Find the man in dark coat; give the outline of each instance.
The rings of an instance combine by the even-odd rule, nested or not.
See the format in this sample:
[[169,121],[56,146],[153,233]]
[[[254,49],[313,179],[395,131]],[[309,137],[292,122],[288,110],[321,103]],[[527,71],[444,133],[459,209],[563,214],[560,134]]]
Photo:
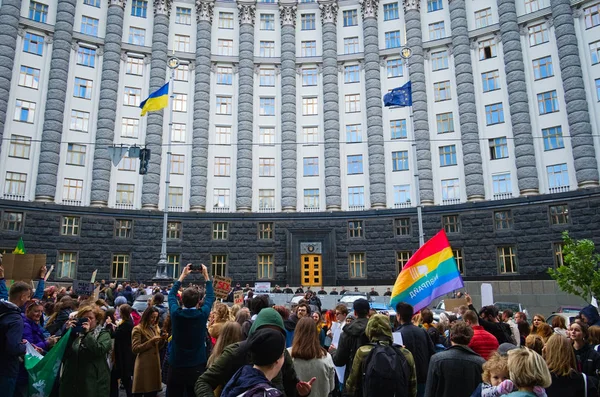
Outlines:
[[[506,343],[511,343],[516,344],[516,341],[512,341],[512,334],[508,325],[508,324],[498,322],[497,315],[498,311],[493,305],[488,307],[484,307],[479,314],[479,323],[483,328],[485,330],[495,336],[499,344]],[[468,308],[478,314],[472,303],[472,299],[469,294],[465,294],[465,298],[468,304]]]
[[354,301],[353,305],[354,313],[357,319],[344,327],[339,340],[339,346],[330,348],[334,364],[339,367],[346,366],[343,382],[345,385],[352,368],[354,358],[356,353],[360,347],[369,343],[369,340],[365,333],[366,328],[368,321],[368,317],[370,306],[367,300],[362,298]]
[[486,361],[467,346],[473,336],[473,332],[472,328],[462,321],[458,321],[452,327],[450,332],[451,338],[451,347],[445,351],[435,354],[431,359],[428,371],[425,392],[425,397],[445,397],[470,396],[481,382],[482,366]]
[[286,284],[286,286],[284,290],[283,289],[283,293],[288,294],[292,294],[293,292],[294,291],[290,288],[289,284]]
[[403,302],[399,302],[396,306],[396,316],[400,325],[396,331],[401,333],[403,344],[412,354],[415,362],[417,381],[418,396],[422,396],[424,392],[427,378],[427,374],[431,357],[435,354],[435,348],[431,339],[425,329],[413,325],[411,320],[414,313],[414,309],[410,304]]

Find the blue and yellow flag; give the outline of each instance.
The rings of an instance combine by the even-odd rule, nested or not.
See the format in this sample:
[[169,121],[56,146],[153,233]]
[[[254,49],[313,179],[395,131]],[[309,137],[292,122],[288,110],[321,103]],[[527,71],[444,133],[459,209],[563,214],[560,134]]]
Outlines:
[[168,105],[169,84],[168,82],[156,91],[150,94],[148,98],[141,103],[139,107],[142,109],[141,116],[144,116],[147,112],[152,111],[157,111],[167,107]]

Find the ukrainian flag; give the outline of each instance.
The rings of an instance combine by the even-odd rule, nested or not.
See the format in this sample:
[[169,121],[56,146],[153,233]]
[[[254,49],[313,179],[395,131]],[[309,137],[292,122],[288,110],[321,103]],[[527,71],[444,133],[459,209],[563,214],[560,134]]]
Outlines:
[[141,116],[144,116],[147,112],[152,111],[157,111],[167,107],[168,105],[169,84],[168,82],[156,91],[150,94],[148,98],[141,103],[139,107],[142,109]]

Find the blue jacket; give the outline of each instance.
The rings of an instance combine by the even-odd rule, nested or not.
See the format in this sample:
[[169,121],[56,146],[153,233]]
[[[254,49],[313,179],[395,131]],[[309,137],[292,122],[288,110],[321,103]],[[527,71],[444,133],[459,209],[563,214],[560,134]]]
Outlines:
[[212,282],[207,280],[206,285],[206,292],[203,306],[198,309],[186,309],[179,307],[178,303],[177,294],[181,285],[181,281],[176,281],[169,293],[168,297],[169,311],[171,315],[172,333],[172,339],[169,352],[169,364],[173,367],[194,367],[202,364],[206,364],[207,360],[206,351],[206,341],[207,323],[210,312],[215,299]]
[[237,371],[233,377],[225,386],[221,394],[221,397],[236,397],[245,392],[244,397],[264,396],[273,397],[284,396],[280,391],[273,387],[269,381],[260,370],[256,369],[251,365],[244,365]]
[[[17,378],[19,371],[19,357],[24,355],[26,350],[26,345],[21,343],[23,336],[24,325],[21,313],[21,308],[8,301],[8,290],[6,286],[6,281],[2,278],[0,281],[0,377]],[[41,299],[45,283],[43,279],[39,281],[34,298]]]

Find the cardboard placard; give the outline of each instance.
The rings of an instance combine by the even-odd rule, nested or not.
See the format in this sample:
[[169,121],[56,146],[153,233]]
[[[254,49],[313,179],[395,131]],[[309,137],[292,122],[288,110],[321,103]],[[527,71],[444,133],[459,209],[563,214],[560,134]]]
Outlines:
[[481,286],[481,293],[482,301],[481,305],[482,307],[492,305],[494,304],[493,293],[493,288],[491,284],[487,283],[482,283]]
[[234,292],[234,304],[243,305],[244,301],[244,294],[242,290],[239,290]]
[[54,265],[51,265],[50,270],[49,268],[44,278],[44,281],[47,281],[50,275],[54,269]]
[[86,281],[82,281],[74,280],[73,283],[73,290],[75,294],[82,296],[92,296],[92,295],[94,291],[94,284],[90,283]]
[[214,276],[214,280],[213,283],[215,296],[218,298],[227,298],[228,295],[231,289],[231,285],[232,279],[227,277],[218,276]]
[[90,283],[95,283],[95,281],[97,274],[98,270],[96,268],[92,274],[91,278]]
[[254,291],[255,294],[269,294],[271,289],[271,283],[269,282],[255,282]]
[[40,269],[46,265],[46,254],[4,254],[2,260],[2,264],[4,268],[5,280],[26,281],[39,278]]
[[454,312],[454,310],[463,305],[467,306],[467,302],[465,298],[462,298],[458,299],[445,299],[444,302],[445,308],[444,310],[448,312]]

